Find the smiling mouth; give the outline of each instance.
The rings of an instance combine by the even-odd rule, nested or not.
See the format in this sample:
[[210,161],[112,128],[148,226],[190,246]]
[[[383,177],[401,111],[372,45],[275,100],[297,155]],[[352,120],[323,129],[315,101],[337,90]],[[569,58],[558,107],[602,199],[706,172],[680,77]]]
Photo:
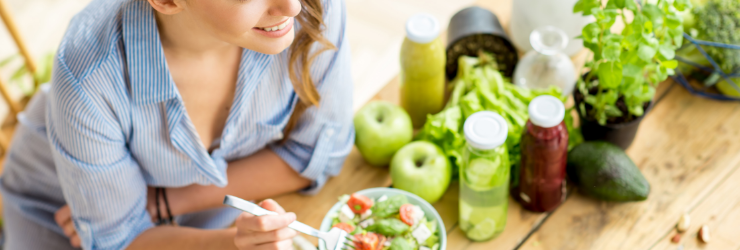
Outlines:
[[255,27],[255,29],[258,29],[263,30],[269,32],[278,31],[283,29],[288,26],[290,18],[287,19],[276,25],[269,27]]

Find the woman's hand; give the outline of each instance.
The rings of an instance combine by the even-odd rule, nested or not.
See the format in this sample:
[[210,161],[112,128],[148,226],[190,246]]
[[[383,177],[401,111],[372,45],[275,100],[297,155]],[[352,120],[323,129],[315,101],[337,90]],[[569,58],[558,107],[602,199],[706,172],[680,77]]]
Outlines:
[[[73,221],[72,222],[71,210],[67,204],[62,207],[55,214],[55,220],[58,225],[63,229],[65,235],[70,239],[70,243],[73,247],[77,248],[81,248],[81,241],[79,237],[76,232]],[[154,195],[154,187],[147,187],[148,194],[147,201],[147,206],[146,208],[149,213],[153,222],[156,220],[156,203]]]
[[265,209],[277,212],[279,215],[268,215],[259,217],[246,213],[242,213],[236,220],[236,226],[237,230],[234,242],[238,249],[245,250],[293,250],[292,239],[297,233],[293,230],[287,227],[291,223],[297,218],[294,213],[286,213],[284,209],[274,201],[269,199],[261,202],[259,205]]
[[71,211],[68,205],[65,205],[55,213],[55,220],[58,225],[62,228],[65,235],[70,239],[70,243],[73,247],[77,248],[81,248],[81,241],[75,230],[71,215]]

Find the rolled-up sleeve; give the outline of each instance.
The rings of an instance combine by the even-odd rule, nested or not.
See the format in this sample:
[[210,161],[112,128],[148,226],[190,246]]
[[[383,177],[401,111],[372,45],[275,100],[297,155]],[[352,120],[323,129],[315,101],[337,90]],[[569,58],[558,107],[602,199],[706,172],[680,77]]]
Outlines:
[[279,143],[271,145],[271,149],[283,159],[295,170],[305,177],[313,181],[312,185],[303,192],[307,194],[312,194],[318,191],[326,182],[328,177],[338,175],[345,159],[353,147],[354,141],[354,130],[352,122],[352,82],[350,72],[350,50],[345,31],[346,27],[345,7],[343,0],[327,0],[325,7],[325,20],[326,28],[323,35],[338,48],[335,50],[327,51],[318,56],[311,66],[311,74],[321,98],[320,105],[316,107],[310,107],[301,117],[285,143]]
[[146,208],[146,183],[137,163],[128,150],[124,133],[114,113],[108,106],[103,94],[94,92],[90,87],[77,81],[69,72],[63,61],[57,58],[50,96],[49,108],[47,114],[47,132],[51,143],[54,160],[64,197],[71,210],[75,228],[82,242],[83,249],[125,249],[140,233],[153,226]]

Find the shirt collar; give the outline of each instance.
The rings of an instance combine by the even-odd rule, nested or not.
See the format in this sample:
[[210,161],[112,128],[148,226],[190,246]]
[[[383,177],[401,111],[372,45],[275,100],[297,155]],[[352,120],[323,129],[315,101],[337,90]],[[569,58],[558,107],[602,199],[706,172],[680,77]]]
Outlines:
[[122,23],[122,34],[123,38],[132,96],[133,101],[138,104],[144,104],[162,102],[176,97],[178,92],[168,69],[160,39],[156,21],[153,10],[147,1],[130,1],[123,6]]

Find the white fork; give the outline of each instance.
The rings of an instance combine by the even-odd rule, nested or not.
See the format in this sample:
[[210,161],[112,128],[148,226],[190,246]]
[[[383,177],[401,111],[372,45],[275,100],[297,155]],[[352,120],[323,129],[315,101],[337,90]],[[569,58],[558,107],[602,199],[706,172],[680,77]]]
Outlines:
[[[290,228],[308,235],[316,237],[320,239],[324,242],[326,249],[331,250],[354,249],[354,246],[351,244],[352,240],[346,231],[337,228],[333,228],[328,232],[322,232],[296,220],[287,226]],[[232,207],[252,214],[256,216],[271,215],[278,214],[275,212],[267,210],[253,203],[231,195],[226,195],[224,199],[223,204],[227,205]]]

